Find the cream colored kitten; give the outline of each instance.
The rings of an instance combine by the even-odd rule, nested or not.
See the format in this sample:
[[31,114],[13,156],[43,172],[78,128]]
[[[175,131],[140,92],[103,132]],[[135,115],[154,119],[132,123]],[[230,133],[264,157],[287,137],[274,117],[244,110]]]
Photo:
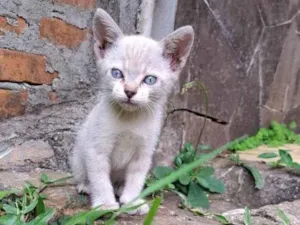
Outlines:
[[[152,156],[159,136],[163,118],[163,109],[169,94],[178,78],[179,74],[185,63],[192,47],[194,36],[193,28],[187,25],[175,31],[159,42],[142,36],[125,36],[110,16],[103,9],[98,9],[95,14],[93,24],[93,32],[96,44],[94,49],[101,78],[99,100],[85,121],[78,135],[71,159],[72,170],[77,183],[78,191],[90,193],[93,207],[100,206],[104,209],[111,208],[118,208],[120,204],[125,204],[137,197],[143,188],[144,182],[151,165]],[[142,214],[149,212],[146,204],[131,213]],[[117,202],[115,194],[119,196],[119,202]]]

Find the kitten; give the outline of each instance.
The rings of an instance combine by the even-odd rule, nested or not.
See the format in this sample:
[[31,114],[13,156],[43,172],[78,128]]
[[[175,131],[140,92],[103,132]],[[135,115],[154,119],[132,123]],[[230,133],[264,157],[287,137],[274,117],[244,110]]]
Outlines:
[[[191,26],[186,26],[178,29],[159,42],[143,36],[125,36],[113,19],[103,9],[97,9],[93,22],[93,31],[95,42],[94,50],[101,79],[100,86],[99,100],[88,116],[78,134],[71,158],[71,164],[78,191],[90,193],[93,208],[99,206],[103,209],[114,209],[133,200],[142,191],[146,176],[150,168],[152,158],[159,136],[163,120],[164,106],[171,91],[189,55],[193,43],[194,33]],[[144,205],[131,213],[135,214],[144,214],[148,212],[148,204]],[[116,199],[115,194],[119,197],[119,204]]]

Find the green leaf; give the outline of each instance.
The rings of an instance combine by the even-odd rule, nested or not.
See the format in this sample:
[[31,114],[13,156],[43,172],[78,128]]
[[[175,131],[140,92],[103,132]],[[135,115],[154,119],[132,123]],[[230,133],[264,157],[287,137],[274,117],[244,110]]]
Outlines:
[[264,186],[264,179],[260,172],[259,171],[256,167],[244,164],[243,163],[243,167],[247,169],[251,174],[254,179],[255,185],[256,188],[258,189],[262,189]]
[[18,192],[18,190],[16,189],[10,189],[12,190],[8,190],[0,191],[0,200],[1,200],[6,197],[12,194],[17,194]]
[[244,225],[251,225],[251,216],[249,208],[247,206],[245,207],[244,218]]
[[[233,145],[233,142],[230,142],[226,144],[217,149],[206,154],[201,155],[198,159],[191,163],[187,165],[185,165],[181,167],[167,176],[157,181],[152,185],[141,192],[139,196],[138,196],[134,199],[131,201],[133,202],[140,198],[144,198],[161,189],[170,183],[172,183],[179,179],[179,177],[183,174],[191,172],[191,171],[207,162],[208,161],[213,159],[224,152],[230,147]],[[235,140],[238,140],[236,141],[242,140],[248,136],[244,136]]]
[[45,184],[48,184],[49,182],[49,177],[46,175],[48,174],[42,173],[41,177],[41,181]]
[[197,207],[208,208],[209,206],[209,201],[207,196],[203,189],[196,183],[195,182],[191,182],[189,186],[189,190],[187,200],[189,204],[193,207]]
[[177,167],[180,167],[182,165],[182,161],[180,157],[178,156],[176,156],[174,162]]
[[158,166],[154,168],[153,173],[155,177],[155,178],[160,179],[168,175],[174,171],[174,169],[170,167],[164,166]]
[[239,154],[230,154],[229,157],[229,159],[235,163],[235,164],[240,165],[241,165],[241,163],[240,159]]
[[196,178],[198,182],[198,184],[204,188],[208,189],[209,188],[209,184],[207,180],[205,178],[207,177],[202,178],[204,177],[199,177],[197,176]]
[[225,188],[224,183],[220,180],[213,177],[206,177],[205,180],[207,181],[208,185],[207,189],[211,192],[214,193],[220,193],[220,194],[225,192]]
[[223,225],[230,225],[231,224],[227,218],[225,216],[216,214],[215,213],[214,218]]
[[15,225],[17,222],[18,221],[18,217],[15,215],[9,214],[7,215],[1,216],[0,219],[0,225]]
[[201,151],[206,150],[212,150],[213,149],[211,145],[198,145],[198,146],[197,150]]
[[172,184],[168,184],[167,187],[170,189],[175,189],[176,188],[174,184],[170,183]]
[[202,167],[198,173],[197,172],[197,177],[208,177],[214,174],[215,172],[214,168],[212,167]]
[[277,208],[277,213],[280,219],[283,224],[284,225],[290,225],[290,221],[286,214],[283,212],[285,211],[283,211],[279,208]]
[[35,213],[36,211],[36,215],[39,215],[45,212],[46,210],[44,202],[42,197],[39,196],[38,199],[38,204],[37,202]]
[[182,185],[179,181],[174,183],[177,190],[178,190],[184,194],[186,194],[187,196],[188,190],[188,186],[184,185]]
[[16,207],[6,204],[3,204],[3,208],[6,213],[9,214],[17,215],[19,211]]
[[288,128],[289,126],[289,129],[294,130],[297,128],[297,125],[295,121],[293,121],[289,124]]
[[292,162],[290,165],[291,168],[298,170],[300,170],[300,164],[296,162]]
[[54,215],[55,211],[54,209],[48,209],[47,211],[41,214],[36,217],[31,221],[28,223],[25,224],[27,225],[47,225],[50,219],[52,219]]
[[151,207],[145,219],[143,224],[146,225],[151,225],[155,216],[157,213],[157,211],[161,202],[161,198],[155,198],[153,202]]
[[193,152],[194,154],[195,150],[193,144],[189,143],[185,143],[183,149],[185,152]]
[[191,178],[188,174],[184,174],[179,177],[179,182],[183,185],[188,185],[190,183],[191,179]]
[[267,159],[271,158],[275,158],[279,156],[275,153],[271,152],[269,153],[263,153],[257,156],[260,158]]
[[195,152],[193,151],[187,151],[189,152],[185,152],[181,158],[183,164],[187,164],[192,162],[193,161],[194,161],[195,156]]
[[293,161],[292,157],[291,156],[288,152],[287,150],[279,149],[279,153],[281,162],[287,165],[290,165]]

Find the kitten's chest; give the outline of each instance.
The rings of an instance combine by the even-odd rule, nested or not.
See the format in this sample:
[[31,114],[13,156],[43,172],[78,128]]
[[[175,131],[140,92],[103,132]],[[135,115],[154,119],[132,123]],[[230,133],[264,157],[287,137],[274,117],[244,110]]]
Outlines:
[[134,158],[138,151],[144,150],[141,148],[144,146],[145,142],[143,137],[132,132],[128,130],[124,131],[117,135],[113,150],[111,156],[111,158],[112,168],[117,170],[120,169],[124,169],[130,161],[130,160],[135,159]]

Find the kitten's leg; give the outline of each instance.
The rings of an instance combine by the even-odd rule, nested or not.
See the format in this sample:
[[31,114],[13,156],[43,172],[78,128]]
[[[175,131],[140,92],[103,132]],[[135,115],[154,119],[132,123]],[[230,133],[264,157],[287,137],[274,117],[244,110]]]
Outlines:
[[[124,204],[128,203],[133,200],[133,199],[139,195],[143,188],[146,177],[151,165],[151,155],[144,152],[139,152],[136,157],[133,158],[130,162],[127,168],[126,173],[125,184],[123,192],[120,198],[120,203]],[[137,214],[141,215],[146,214],[149,210],[149,205],[145,204],[143,205],[137,209],[129,213],[132,214]],[[134,205],[137,205],[146,202],[143,200],[139,200],[134,203]]]
[[77,184],[77,191],[80,193],[84,193],[88,194],[89,193],[89,189],[87,179],[86,169],[84,164],[84,160],[79,151],[80,151],[77,147],[76,145],[75,147],[72,154],[70,158],[70,162],[73,175],[74,178]]
[[[92,207],[100,206],[101,209],[116,209],[120,206],[115,199],[113,187],[110,178],[110,172],[111,168],[110,165],[110,161],[107,153],[98,152],[94,149],[91,149],[88,154],[86,166],[87,166],[88,175],[92,202]],[[105,148],[104,146],[101,147]]]

